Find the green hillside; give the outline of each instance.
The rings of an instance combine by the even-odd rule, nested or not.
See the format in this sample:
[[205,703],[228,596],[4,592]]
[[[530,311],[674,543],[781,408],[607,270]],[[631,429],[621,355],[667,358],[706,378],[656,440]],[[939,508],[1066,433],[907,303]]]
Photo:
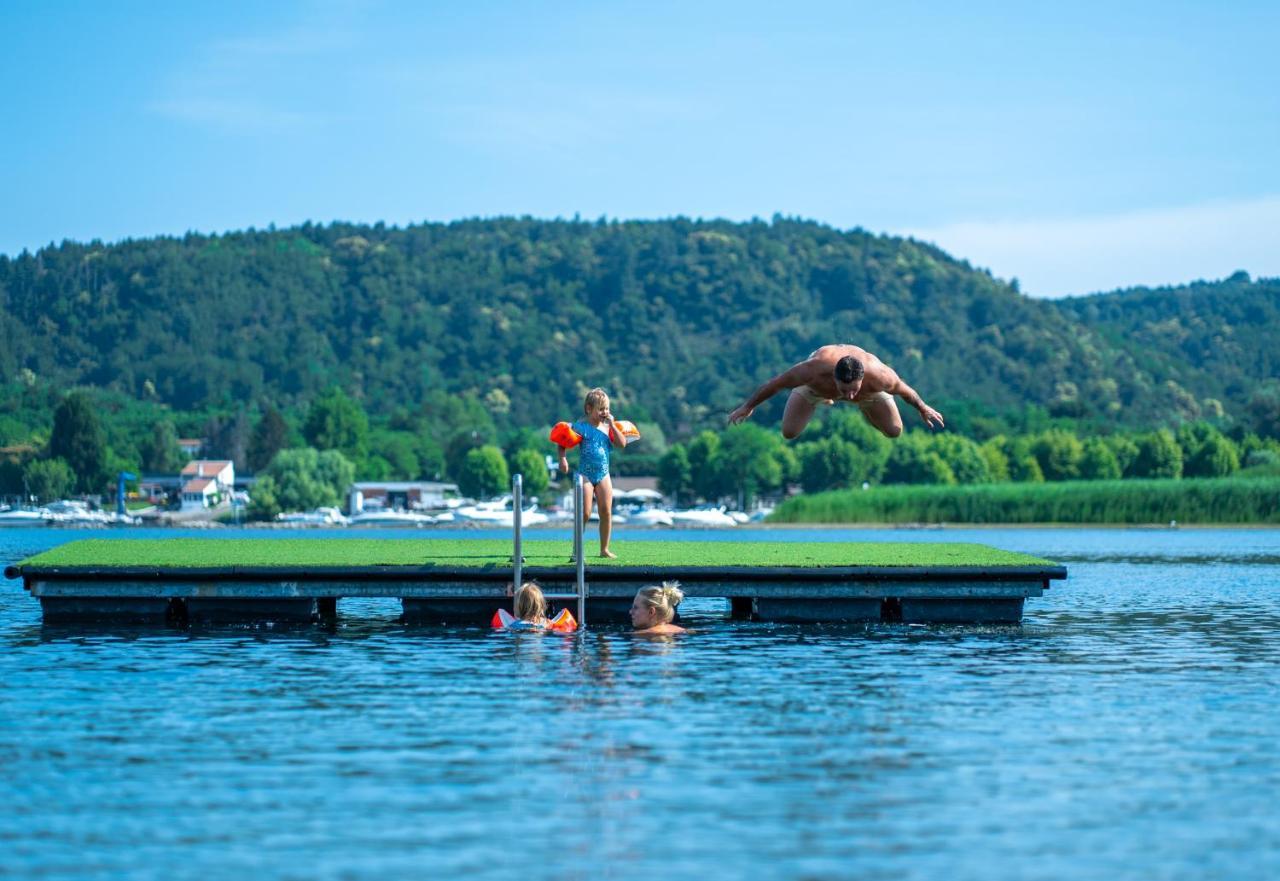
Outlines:
[[[759,382],[823,343],[847,339],[878,353],[939,408],[965,414],[1042,407],[1052,413],[1104,424],[1145,426],[1189,415],[1243,414],[1258,380],[1277,374],[1274,347],[1280,282],[1239,279],[1171,291],[1122,292],[1056,303],[1028,299],[1014,288],[924,243],[778,218],[770,222],[691,221],[597,222],[496,219],[396,227],[345,224],[128,241],[113,245],[68,243],[0,260],[0,382],[94,387],[182,411],[303,406],[331,384],[346,388],[377,419],[441,392],[482,401],[501,427],[539,425],[576,413],[584,389],[601,384],[613,393],[618,414],[657,423],[674,440],[716,423]],[[781,413],[777,402],[757,417],[766,422]]]

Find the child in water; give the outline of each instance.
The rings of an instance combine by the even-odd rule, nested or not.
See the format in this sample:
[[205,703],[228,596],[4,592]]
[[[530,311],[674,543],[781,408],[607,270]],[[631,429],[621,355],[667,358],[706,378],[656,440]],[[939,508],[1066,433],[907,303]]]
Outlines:
[[672,623],[677,607],[684,598],[678,582],[663,582],[661,586],[647,586],[638,591],[630,611],[631,619],[637,633],[647,635],[685,633],[687,629]]
[[533,582],[525,582],[515,593],[513,607],[516,619],[536,627],[545,627],[549,623],[546,615],[547,603],[544,595],[539,586]]
[[549,630],[560,632],[571,632],[577,628],[576,621],[567,609],[563,610],[553,619],[547,618],[547,601],[539,586],[534,582],[525,582],[515,591],[513,604],[514,616],[503,609],[497,610],[490,624],[495,628]]
[[[572,424],[573,430],[581,435],[580,456],[578,471],[583,477],[585,486],[584,522],[590,518],[593,495],[599,504],[600,557],[617,558],[609,548],[611,533],[612,484],[609,472],[610,446],[626,447],[627,440],[610,411],[610,400],[603,389],[596,388],[587,393],[584,403],[585,418]],[[569,470],[565,447],[560,447],[560,471],[566,475]]]

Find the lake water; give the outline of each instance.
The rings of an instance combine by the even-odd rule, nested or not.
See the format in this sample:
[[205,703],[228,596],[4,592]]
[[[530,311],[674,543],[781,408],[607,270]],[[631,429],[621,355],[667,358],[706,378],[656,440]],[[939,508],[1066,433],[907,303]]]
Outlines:
[[[42,627],[38,605],[14,580],[0,582],[0,875],[38,878],[578,878],[1207,879],[1280,878],[1280,530],[960,529],[929,531],[798,529],[708,533],[626,532],[615,547],[650,538],[977,541],[1063,561],[1071,576],[1028,604],[1018,627],[794,626],[722,621],[711,606],[687,612],[694,634],[659,642],[606,628],[571,637],[401,627],[395,601],[343,601],[337,629],[248,627],[189,630]],[[76,538],[172,536],[180,531],[94,531],[0,530],[0,564]]]

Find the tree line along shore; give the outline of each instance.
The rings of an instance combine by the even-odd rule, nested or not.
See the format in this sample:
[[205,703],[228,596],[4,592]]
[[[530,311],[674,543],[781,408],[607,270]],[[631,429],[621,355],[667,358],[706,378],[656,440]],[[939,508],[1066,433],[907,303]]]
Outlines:
[[[854,407],[830,407],[794,442],[784,441],[775,429],[755,423],[705,429],[684,443],[668,443],[655,425],[642,460],[657,473],[660,489],[677,505],[730,502],[741,507],[785,501],[772,515],[776,522],[875,522],[1270,523],[1280,518],[1280,441],[1199,421],[1168,429],[1082,437],[1061,424],[1028,434],[997,434],[980,442],[958,434],[915,429],[891,441],[869,426]],[[259,466],[248,512],[253,519],[271,520],[277,513],[342,505],[353,481],[364,475],[455,480],[464,495],[489,498],[506,490],[512,473],[522,473],[529,496],[544,495],[554,487],[545,459],[552,450],[544,428],[513,429],[495,443],[477,430],[454,429],[444,444],[404,431],[389,444],[373,429],[359,404],[334,387],[293,422],[271,409],[249,429],[244,455]],[[124,460],[108,442],[105,411],[86,392],[66,395],[56,407],[47,440],[5,453],[0,462],[0,492],[51,500],[75,493],[104,494],[118,469],[139,473],[179,468],[183,458],[172,421],[154,423],[136,460]],[[627,464],[631,451],[622,451],[616,461]]]

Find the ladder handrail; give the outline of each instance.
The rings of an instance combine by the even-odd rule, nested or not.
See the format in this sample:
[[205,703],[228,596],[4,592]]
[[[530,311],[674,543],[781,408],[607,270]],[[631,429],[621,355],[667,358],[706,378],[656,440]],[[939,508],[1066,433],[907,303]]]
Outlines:
[[514,595],[519,589],[522,583],[523,558],[522,553],[522,474],[516,473],[512,479],[513,517],[513,611],[514,614]]
[[575,517],[574,532],[575,539],[576,587],[578,598],[578,622],[579,628],[585,628],[586,622],[585,604],[586,594],[584,542],[583,537],[584,527],[585,489],[583,477],[580,473],[576,473],[574,485],[574,513]]

